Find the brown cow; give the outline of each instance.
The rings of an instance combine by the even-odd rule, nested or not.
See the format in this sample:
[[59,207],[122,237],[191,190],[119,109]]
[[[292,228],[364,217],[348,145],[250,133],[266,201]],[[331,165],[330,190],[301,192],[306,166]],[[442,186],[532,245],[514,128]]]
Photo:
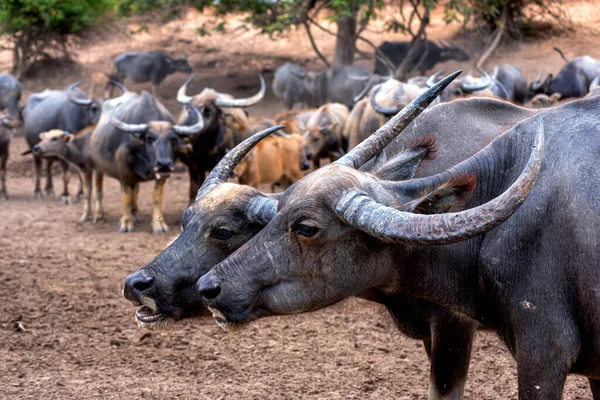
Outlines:
[[307,140],[303,136],[295,134],[291,135],[284,134],[284,136],[271,136],[258,143],[244,158],[234,171],[234,174],[239,178],[239,182],[257,188],[259,184],[270,184],[273,192],[276,183],[278,183],[285,189],[303,177],[300,169],[308,169],[309,165],[304,156],[303,148]]

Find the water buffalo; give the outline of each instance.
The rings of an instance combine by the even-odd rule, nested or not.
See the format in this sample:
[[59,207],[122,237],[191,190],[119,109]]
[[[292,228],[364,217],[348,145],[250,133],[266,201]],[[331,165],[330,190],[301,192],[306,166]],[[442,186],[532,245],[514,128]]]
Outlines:
[[314,168],[319,168],[321,158],[327,158],[333,160],[339,158],[341,154],[345,151],[347,141],[343,136],[344,125],[349,114],[348,108],[344,104],[336,103],[330,103],[322,106],[316,111],[312,115],[308,121],[304,130],[304,136],[306,139],[306,157],[313,162]]
[[[469,61],[471,57],[458,47],[452,45],[446,44],[439,45],[431,41],[427,40],[419,43],[416,57],[409,67],[410,72],[416,67],[421,75],[425,75],[426,72],[434,68],[436,64],[452,60],[461,61]],[[390,42],[385,41],[377,48],[397,67],[403,62],[411,47],[411,43],[402,41]],[[377,59],[374,70],[375,74],[386,74],[387,68],[381,59]],[[422,61],[420,61],[426,51],[428,51]]]
[[12,130],[20,125],[20,121],[13,118],[9,113],[0,117],[0,199],[8,200],[8,195],[6,187],[6,168],[9,155],[9,150],[12,134]]
[[[78,132],[88,126],[96,124],[100,116],[100,103],[87,97],[84,92],[77,88],[79,82],[71,85],[63,91],[49,90],[31,95],[23,111],[23,117],[25,137],[30,150],[40,141],[40,134],[54,129],[58,129],[70,132]],[[33,155],[35,166],[35,181],[34,198],[39,199],[42,195],[40,186],[42,163],[42,158],[34,153]],[[68,188],[69,176],[68,163],[61,160],[61,165],[63,173],[63,190],[60,201],[67,204],[71,202]],[[51,169],[56,158],[50,156],[47,160],[47,169],[45,193],[48,196],[54,196]]]
[[501,94],[498,97],[522,104],[525,104],[528,89],[527,85],[527,81],[520,68],[514,66],[509,64],[504,64],[499,67],[495,67],[491,77],[504,95],[504,98]]
[[[33,153],[41,157],[55,157],[75,166],[78,171],[83,182],[83,213],[79,221],[83,223],[92,219],[91,197],[92,191],[92,181],[95,168],[90,151],[90,142],[91,136],[96,127],[94,124],[74,134],[67,131],[56,129],[40,134],[41,141],[33,147]],[[101,211],[101,205],[98,205],[102,198],[96,197],[96,208]]]
[[[257,232],[254,225],[258,220],[262,226],[274,215],[276,207],[269,199],[278,197],[240,189],[237,185],[224,184],[209,193],[185,211],[182,220],[187,227],[179,238],[153,261],[126,279],[125,296],[135,304],[144,304],[148,306],[139,310],[137,320],[144,327],[159,327],[171,324],[179,319],[206,314],[199,295],[193,290],[193,283],[218,260],[223,258],[240,246]],[[497,136],[534,112],[508,103],[489,99],[474,98],[440,105],[427,111],[406,129],[410,131],[387,146],[386,151],[362,167],[383,179],[400,180],[440,172],[474,154]],[[432,360],[431,384],[433,393],[462,393],[468,367],[473,327],[473,323],[453,316],[445,310],[426,301],[407,297],[403,300],[412,306],[396,313],[395,317],[400,329],[413,338],[423,340]],[[437,131],[442,145],[435,160],[419,164],[431,151],[431,145],[423,137]],[[460,127],[447,125],[447,115],[461,115]],[[238,148],[219,164],[233,170],[229,163]],[[212,229],[218,240],[208,234]],[[229,227],[223,221],[233,221]],[[387,160],[383,167],[379,164]]]
[[126,52],[117,56],[114,60],[115,67],[118,81],[123,83],[125,78],[129,79],[134,82],[138,83],[152,81],[153,96],[158,96],[158,88],[161,82],[168,76],[176,72],[191,73],[192,70],[187,61],[187,55],[180,59],[175,59],[160,51],[152,51],[148,52]]
[[20,82],[10,74],[0,74],[0,111],[7,110],[9,116],[13,119],[21,121],[21,114],[19,106],[19,102],[22,94],[22,86]]
[[[109,100],[103,104],[101,117],[90,139],[90,151],[96,174],[94,181],[97,199],[102,199],[102,182],[104,173],[119,180],[123,188],[124,196],[123,214],[119,223],[119,233],[133,232],[136,221],[138,188],[141,182],[154,180],[152,229],[156,233],[168,232],[169,229],[162,216],[163,186],[174,168],[175,154],[184,151],[185,144],[181,138],[195,135],[203,129],[204,121],[197,112],[197,122],[190,126],[174,125],[172,116],[158,100],[144,90],[141,94],[127,92],[118,98]],[[101,201],[97,200],[94,221],[103,220],[103,215]]]
[[302,107],[318,107],[327,102],[326,93],[327,76],[324,72],[320,73],[309,72],[303,67],[299,65],[291,63],[286,63],[276,69],[273,80],[272,85],[273,92],[278,99],[283,102],[286,108],[290,111],[297,103]]
[[591,82],[600,74],[600,61],[589,56],[582,56],[569,61],[565,64],[556,77],[549,73],[543,80],[540,72],[535,81],[530,84],[527,96],[528,100],[532,98],[537,94],[541,93],[549,95],[559,93],[563,99],[582,97],[588,93]]
[[[260,75],[260,91],[252,97],[236,99],[229,94],[221,93],[209,88],[204,88],[200,93],[189,97],[186,92],[189,84],[196,78],[192,76],[180,88],[177,95],[177,99],[184,107],[179,118],[179,124],[186,125],[198,123],[198,114],[203,123],[203,129],[197,134],[190,137],[192,144],[192,152],[185,156],[179,156],[189,169],[190,181],[189,195],[190,201],[194,199],[205,178],[205,173],[210,171],[226,153],[250,135],[250,125],[244,108],[254,105],[261,101],[266,92],[266,86],[264,80]],[[195,110],[192,114],[190,109]]]
[[240,325],[263,316],[312,311],[361,293],[382,297],[391,309],[411,306],[396,299],[395,294],[409,294],[436,303],[455,313],[456,317],[493,327],[516,359],[520,399],[560,399],[568,373],[587,375],[595,398],[600,395],[600,325],[598,317],[600,298],[596,295],[600,274],[599,263],[600,185],[596,168],[600,145],[600,109],[597,96],[556,107],[519,123],[476,155],[445,172],[431,177],[396,183],[380,181],[354,170],[380,151],[392,134],[397,119],[336,163],[309,174],[281,196],[276,214],[262,231],[199,280],[199,291],[221,326]]

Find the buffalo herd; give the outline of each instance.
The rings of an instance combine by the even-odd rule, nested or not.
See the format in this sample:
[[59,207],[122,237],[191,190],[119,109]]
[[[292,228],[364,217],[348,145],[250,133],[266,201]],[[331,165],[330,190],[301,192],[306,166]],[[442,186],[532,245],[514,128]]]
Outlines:
[[[223,330],[240,329],[258,318],[315,311],[355,296],[385,305],[400,332],[423,342],[431,364],[428,399],[462,399],[476,331],[494,330],[516,359],[519,399],[560,399],[568,373],[587,376],[594,399],[600,400],[600,182],[597,166],[600,146],[600,61],[588,56],[567,59],[557,75],[541,75],[529,84],[520,68],[507,64],[473,74],[438,72],[425,76],[439,62],[470,59],[464,51],[450,44],[421,43],[419,63],[411,66],[422,74],[403,82],[394,78],[394,71],[410,50],[404,42],[385,42],[379,49],[386,59],[378,59],[373,70],[357,66],[334,67],[318,73],[288,62],[275,71],[271,90],[287,110],[272,118],[248,114],[247,109],[266,97],[266,81],[259,75],[260,90],[251,97],[240,98],[208,88],[190,94],[191,76],[177,91],[180,113],[174,117],[159,100],[158,86],[169,73],[192,73],[186,57],[177,60],[161,52],[125,53],[115,58],[115,74],[94,73],[90,81],[105,88],[103,99],[84,93],[75,82],[63,90],[48,90],[31,95],[23,107],[19,105],[22,87],[10,74],[0,77],[0,174],[0,199],[9,199],[5,179],[11,132],[22,127],[35,167],[34,199],[53,195],[51,163],[61,162],[64,183],[60,201],[69,204],[69,166],[78,171],[83,212],[79,221],[103,221],[103,179],[105,174],[121,182],[124,209],[118,227],[120,233],[133,232],[138,222],[137,198],[141,182],[154,181],[152,229],[156,234],[170,231],[162,215],[163,190],[178,161],[189,171],[189,206],[182,213],[180,235],[151,261],[126,278],[122,294],[134,307],[137,324],[147,329],[164,329],[184,320],[212,317]],[[127,81],[152,83],[153,93],[129,91],[125,86]],[[47,164],[44,192],[41,187],[43,159]]]

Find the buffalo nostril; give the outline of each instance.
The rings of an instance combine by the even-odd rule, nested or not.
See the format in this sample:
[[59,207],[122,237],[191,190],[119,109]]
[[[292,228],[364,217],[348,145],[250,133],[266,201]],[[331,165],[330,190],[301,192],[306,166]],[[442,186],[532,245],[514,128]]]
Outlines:
[[215,299],[221,292],[221,288],[213,283],[208,274],[201,277],[199,283],[198,288],[203,298],[209,300]]
[[153,286],[154,284],[154,278],[150,277],[139,277],[142,279],[138,279],[133,282],[132,281],[133,288],[139,292],[143,292],[147,290]]

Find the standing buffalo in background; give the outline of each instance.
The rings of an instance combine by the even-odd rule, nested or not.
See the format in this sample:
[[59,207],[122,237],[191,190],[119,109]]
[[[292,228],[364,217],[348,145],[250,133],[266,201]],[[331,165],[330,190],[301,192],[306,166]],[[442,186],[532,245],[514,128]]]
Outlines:
[[[23,111],[25,138],[30,149],[40,142],[40,134],[54,129],[58,129],[70,132],[78,132],[88,126],[96,124],[100,116],[100,103],[87,97],[77,86],[79,82],[71,85],[63,91],[49,90],[31,95]],[[35,165],[35,180],[34,199],[40,199],[42,195],[40,185],[42,169],[42,158],[34,152],[33,156]],[[69,175],[68,164],[65,160],[60,162],[63,174],[63,191],[61,197],[61,202],[67,204],[71,201],[68,189]],[[52,165],[56,158],[51,156],[47,161],[45,196],[54,196],[52,177]]]
[[263,77],[259,75],[260,81],[260,89],[258,93],[248,98],[235,99],[229,94],[221,93],[209,88],[204,88],[200,93],[193,96],[187,96],[187,87],[196,77],[192,76],[182,85],[177,94],[177,100],[185,106],[180,115],[178,123],[182,125],[197,124],[200,119],[203,124],[203,129],[191,137],[192,150],[190,154],[180,157],[189,169],[190,181],[189,194],[191,202],[195,198],[198,190],[204,181],[206,172],[210,172],[224,155],[251,134],[249,121],[244,108],[252,106],[261,101],[266,92],[266,87]]
[[123,83],[126,78],[136,83],[152,81],[152,87],[153,95],[157,97],[159,92],[159,85],[167,76],[176,72],[191,73],[192,70],[188,63],[187,55],[180,59],[173,58],[160,51],[153,51],[149,52],[127,52],[117,56],[114,60],[117,81]]
[[327,83],[327,78],[325,73],[318,73],[310,72],[300,65],[290,63],[286,63],[276,69],[272,84],[272,90],[276,97],[290,110],[297,104],[303,107],[318,107],[326,102],[326,92],[323,88]]
[[554,94],[560,94],[562,99],[581,97],[586,95],[592,82],[600,73],[600,61],[589,56],[582,56],[569,61],[565,64],[556,77],[551,74],[542,79],[542,73],[539,74],[535,81],[530,84],[527,96],[528,100],[532,99],[536,94],[545,94],[550,96]]
[[[494,93],[505,93],[505,91],[499,86],[497,81],[492,80],[492,79],[487,72],[480,70],[482,77],[476,78],[469,74],[462,78],[453,81],[441,94],[439,100],[441,102],[449,102],[462,97],[469,96],[492,97],[505,98]],[[433,87],[436,81],[445,71],[440,71],[430,76],[426,83],[427,87]]]
[[[427,40],[419,43],[416,55],[408,70],[411,71],[416,68],[422,76],[429,70],[433,69],[436,64],[451,60],[462,61],[466,61],[470,60],[470,56],[461,49],[455,46],[448,44],[439,45],[431,41]],[[397,67],[401,64],[411,48],[411,43],[404,41],[388,42],[386,41],[377,48]],[[374,73],[379,74],[386,74],[388,69],[381,59],[377,59],[375,66]],[[428,52],[421,62],[421,59],[426,51]]]
[[[109,100],[104,103],[100,120],[90,139],[89,149],[96,174],[94,181],[97,200],[102,198],[102,182],[104,173],[119,180],[123,188],[124,196],[123,214],[119,223],[119,233],[133,232],[137,217],[137,198],[140,182],[154,180],[152,229],[156,233],[168,232],[169,229],[162,215],[162,205],[164,184],[174,168],[176,153],[185,151],[185,145],[181,137],[192,136],[201,131],[204,125],[202,118],[197,118],[197,122],[191,126],[174,125],[172,116],[158,100],[144,90],[141,94],[127,93],[116,99]],[[102,203],[98,200],[94,220],[103,220]]]
[[347,145],[347,138],[343,137],[344,126],[349,115],[348,109],[344,104],[334,103],[330,103],[322,106],[310,117],[304,129],[304,136],[306,140],[306,155],[307,159],[312,161],[315,168],[319,168],[321,158],[328,158],[332,161],[338,158],[345,152]]
[[13,119],[20,121],[22,120],[21,111],[20,113],[19,103],[22,93],[22,86],[20,82],[10,74],[0,74],[0,111],[7,110],[9,116]]
[[12,130],[21,124],[19,120],[15,119],[8,114],[0,117],[0,199],[8,200],[8,195],[6,187],[6,168],[9,155],[9,150],[12,134]]

